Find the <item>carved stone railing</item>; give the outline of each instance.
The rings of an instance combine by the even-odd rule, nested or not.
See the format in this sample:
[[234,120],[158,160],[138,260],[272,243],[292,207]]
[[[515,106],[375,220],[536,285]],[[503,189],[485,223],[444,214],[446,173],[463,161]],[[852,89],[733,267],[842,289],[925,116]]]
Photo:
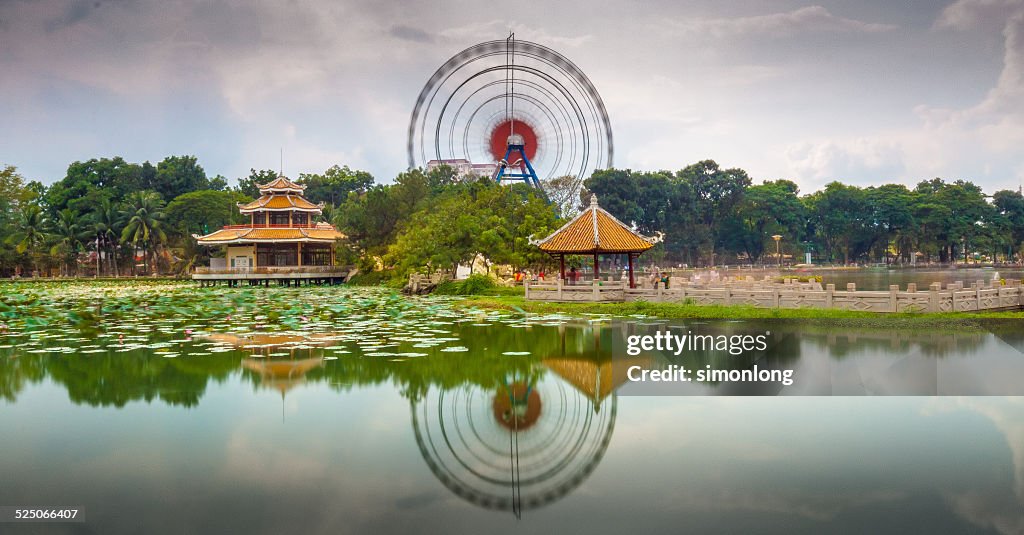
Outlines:
[[563,285],[559,280],[554,284],[540,284],[528,282],[524,285],[526,298],[532,300],[559,301],[611,301],[690,302],[702,305],[743,305],[764,308],[817,308],[881,312],[957,312],[1021,308],[1024,303],[1024,290],[1019,281],[1007,281],[1006,285],[992,281],[978,281],[966,287],[963,282],[949,283],[944,289],[940,283],[933,283],[927,290],[919,291],[913,282],[903,291],[896,285],[891,285],[889,291],[858,291],[853,283],[848,284],[845,291],[836,290],[834,284],[827,284],[823,290],[818,283],[780,283],[750,287],[743,285],[725,285],[713,288],[678,284],[666,289],[660,285],[656,288],[629,288],[626,283],[610,281],[597,284],[577,285]]

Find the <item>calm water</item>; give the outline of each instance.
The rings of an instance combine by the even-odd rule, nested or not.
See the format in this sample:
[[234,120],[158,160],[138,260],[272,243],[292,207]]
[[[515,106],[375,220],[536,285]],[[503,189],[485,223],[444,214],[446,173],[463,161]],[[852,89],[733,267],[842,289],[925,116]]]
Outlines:
[[980,280],[989,281],[995,279],[1024,279],[1024,271],[1017,269],[998,268],[990,269],[902,269],[867,268],[858,270],[824,270],[820,272],[825,284],[834,283],[837,289],[845,289],[847,283],[856,283],[858,289],[869,290],[888,290],[889,285],[894,284],[899,285],[901,289],[905,289],[908,283],[916,283],[919,290],[926,289],[931,283],[939,282],[945,285],[951,282],[963,281],[967,285]]
[[[84,332],[48,325],[0,336],[0,505],[82,505],[86,511],[86,524],[0,525],[2,533],[481,533],[762,532],[773,533],[1024,533],[1024,397],[640,397],[621,395],[622,381],[608,359],[623,335],[664,326],[642,319],[616,321],[456,311],[445,301],[376,302],[367,302],[333,319],[302,314],[297,327],[281,331],[245,328],[263,321],[258,313],[237,311],[220,330],[194,318],[124,319],[100,332]],[[771,358],[797,370],[809,386],[829,383],[837,393],[894,393],[917,385],[921,369],[972,376],[958,387],[1001,391],[1019,382],[1022,339],[1014,325],[995,325],[987,332],[941,333],[787,327]],[[269,297],[332,303],[352,302],[345,289],[316,290],[309,297],[271,289]],[[708,330],[760,329],[754,325],[717,321],[699,325]]]

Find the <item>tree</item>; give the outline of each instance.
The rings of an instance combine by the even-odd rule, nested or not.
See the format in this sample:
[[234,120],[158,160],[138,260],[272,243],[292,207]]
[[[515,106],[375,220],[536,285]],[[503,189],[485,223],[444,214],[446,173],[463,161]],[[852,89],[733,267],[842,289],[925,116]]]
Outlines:
[[570,219],[576,216],[582,208],[581,204],[580,194],[583,187],[583,181],[574,175],[566,175],[546,180],[542,180],[542,188],[547,196],[548,200],[554,204],[557,208],[559,213],[562,218]]
[[[18,173],[16,167],[7,165],[0,169],[0,237],[7,237],[16,233],[17,217],[20,212],[34,197],[33,192],[27,188],[23,177]],[[6,273],[17,263],[19,254],[15,250],[15,245],[4,238],[0,243],[0,273]]]
[[756,262],[763,254],[767,245],[773,241],[771,235],[782,234],[789,243],[799,242],[804,230],[806,218],[804,207],[797,196],[798,186],[789,180],[765,181],[765,183],[747,188],[742,199],[735,208],[735,213],[722,224],[725,228],[723,243],[727,248],[745,253],[751,262]]
[[249,176],[238,179],[238,185],[233,189],[251,198],[256,198],[260,196],[258,185],[270,183],[278,177],[278,172],[269,169],[258,171],[251,167]]
[[65,177],[46,190],[44,201],[55,214],[60,211],[69,208],[83,215],[91,214],[93,208],[100,205],[104,199],[118,202],[131,192],[146,188],[143,166],[126,162],[121,156],[113,158],[91,159],[84,162],[77,161],[69,165]]
[[804,197],[804,202],[808,212],[810,224],[819,240],[824,246],[827,257],[832,260],[837,249],[842,252],[844,263],[849,263],[851,259],[859,257],[862,252],[866,252],[863,241],[868,213],[868,206],[863,190],[854,186],[847,186],[837,181],[827,184],[825,189]]
[[36,204],[29,204],[21,209],[20,216],[17,222],[14,233],[8,237],[8,243],[15,245],[18,254],[28,254],[37,273],[40,271],[40,251],[50,238],[50,226],[48,218],[42,208]]
[[50,250],[50,254],[58,257],[60,261],[62,276],[70,275],[69,264],[75,264],[77,273],[77,255],[82,245],[82,239],[88,232],[85,228],[77,212],[71,209],[64,209],[59,212],[53,226],[53,234],[54,242]]
[[225,191],[201,190],[182,194],[168,204],[165,211],[167,227],[173,229],[181,235],[186,237],[194,233],[205,234],[212,232],[227,224],[239,224],[248,221],[248,217],[241,215],[238,210],[238,203],[250,202],[251,198],[237,191]]
[[993,204],[1001,217],[1007,230],[1005,237],[1008,249],[1017,250],[1024,244],[1024,196],[1019,191],[1001,190],[993,194]]
[[[122,230],[122,214],[110,200],[106,199],[94,210],[90,219],[91,227],[101,249],[105,251],[110,270],[115,277],[119,277],[117,257],[118,253],[118,243]],[[101,254],[98,249],[97,254]]]
[[167,202],[184,193],[200,190],[210,189],[211,185],[203,168],[199,165],[195,156],[185,155],[187,156],[169,156],[159,163],[156,167],[155,181],[152,185],[152,189],[156,191]]
[[164,202],[158,193],[151,191],[139,191],[129,195],[122,213],[126,221],[121,237],[121,242],[130,244],[135,248],[142,247],[144,253],[143,257],[147,274],[151,274],[150,269],[150,258],[155,248],[159,247],[167,238],[164,229],[163,215]]
[[349,191],[363,192],[370,188],[374,182],[373,176],[369,173],[364,171],[353,171],[347,166],[334,165],[321,174],[299,174],[298,182],[306,186],[304,194],[307,199],[314,203],[324,203],[334,205],[342,202],[347,199]]

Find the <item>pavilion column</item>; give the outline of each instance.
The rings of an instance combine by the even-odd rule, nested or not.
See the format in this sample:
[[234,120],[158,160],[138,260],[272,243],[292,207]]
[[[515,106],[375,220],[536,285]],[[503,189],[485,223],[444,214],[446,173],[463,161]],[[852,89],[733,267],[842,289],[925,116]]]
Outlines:
[[560,278],[564,284],[566,279],[565,266],[565,254],[561,252],[560,257]]
[[593,270],[593,277],[594,281],[599,281],[599,255],[595,251],[593,261],[594,259]]
[[293,211],[290,211],[288,212],[289,216],[289,227],[292,227],[293,225]]
[[635,288],[634,269],[633,262],[634,258],[632,253],[627,253],[628,262],[629,280],[629,286],[631,289]]
[[297,264],[300,268],[302,265],[302,242],[298,242],[297,245]]
[[331,257],[330,264],[333,268],[336,262],[336,253],[334,245],[332,244],[330,248],[331,253]]

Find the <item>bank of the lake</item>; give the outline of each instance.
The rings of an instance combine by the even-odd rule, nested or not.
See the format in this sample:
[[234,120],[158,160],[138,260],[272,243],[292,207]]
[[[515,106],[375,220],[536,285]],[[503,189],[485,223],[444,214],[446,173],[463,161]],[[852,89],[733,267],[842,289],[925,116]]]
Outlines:
[[995,320],[1014,320],[1024,318],[1024,311],[981,312],[973,313],[913,313],[883,314],[870,312],[828,309],[775,309],[746,306],[699,305],[690,303],[659,303],[640,301],[615,303],[587,302],[569,303],[526,300],[522,295],[477,295],[465,297],[460,306],[541,314],[561,313],[570,315],[603,314],[622,317],[639,315],[669,319],[712,319],[735,320],[758,319],[785,319],[800,320],[819,325],[905,329],[944,328],[971,329],[982,328],[980,323]]

